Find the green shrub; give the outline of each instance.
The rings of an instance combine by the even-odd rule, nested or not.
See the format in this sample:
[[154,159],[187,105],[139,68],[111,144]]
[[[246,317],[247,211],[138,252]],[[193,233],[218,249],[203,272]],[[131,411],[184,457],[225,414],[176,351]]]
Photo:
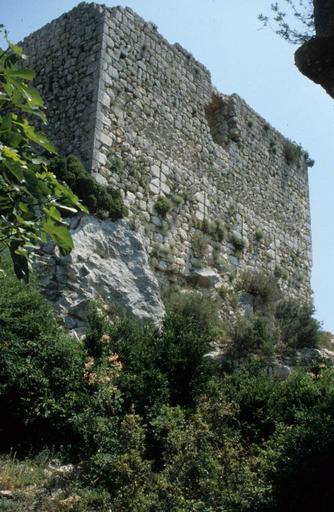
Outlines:
[[154,206],[154,207],[156,211],[161,217],[165,218],[168,213],[172,210],[173,206],[174,206],[172,201],[168,198],[164,196],[160,196],[157,200]]
[[122,364],[122,371],[119,377],[118,385],[126,411],[133,405],[139,413],[145,416],[151,410],[159,409],[163,403],[184,404],[192,402],[197,379],[210,370],[211,362],[203,356],[209,352],[220,331],[220,321],[218,313],[217,304],[196,293],[170,293],[166,305],[167,313],[161,330],[150,324],[143,325],[136,320],[122,315],[111,325],[97,309],[93,308],[88,318],[89,322],[85,345],[89,355],[94,358],[95,366],[107,355],[105,351],[117,354]]
[[109,160],[110,170],[112,172],[121,175],[124,173],[124,161],[117,157],[112,157],[110,161]]
[[242,317],[235,325],[233,329],[231,346],[230,351],[230,355],[237,358],[245,358],[254,355],[260,356],[269,359],[273,357],[274,351],[274,339],[272,331],[272,325],[267,318],[252,315],[250,316]]
[[[226,328],[219,318],[218,304],[194,292],[182,293],[173,290],[166,298],[166,316],[161,327],[141,323],[116,309],[108,319],[98,304],[92,305],[88,317],[89,324],[83,343],[65,335],[55,322],[51,310],[32,285],[26,286],[10,276],[0,276],[0,443],[2,449],[29,447],[72,445],[71,453],[79,463],[72,473],[48,483],[48,488],[35,489],[49,479],[50,467],[44,465],[24,471],[13,466],[13,461],[0,462],[0,486],[6,489],[5,482],[21,480],[24,491],[35,493],[34,497],[5,499],[13,511],[33,507],[39,510],[77,510],[154,512],[158,510],[189,512],[233,512],[297,510],[330,510],[333,493],[331,469],[334,455],[334,370],[321,363],[304,370],[294,370],[285,381],[270,374],[270,362],[277,332],[273,317],[251,316],[240,319],[231,334],[231,356],[245,359],[245,363],[223,362],[206,357],[216,346]],[[319,325],[312,317],[312,307],[280,302],[277,314],[281,337],[297,346],[317,337]],[[254,290],[256,278],[248,279],[248,287]],[[52,490],[56,483],[58,490],[56,496]]]
[[214,300],[205,296],[200,293],[191,291],[181,293],[173,292],[165,297],[165,306],[169,316],[170,315],[175,319],[178,317],[182,318],[186,325],[191,324],[192,326],[192,330],[197,330],[199,335],[207,336],[207,339],[214,338],[219,332],[221,325],[221,321],[219,315],[219,304]]
[[208,249],[209,241],[210,241],[209,237],[200,231],[196,231],[192,236],[191,245],[194,255],[198,257],[203,257],[206,253]]
[[83,203],[89,209],[90,213],[102,218],[108,217],[114,220],[127,216],[128,212],[123,202],[122,197],[119,191],[112,188],[100,185],[88,171],[84,167],[78,158],[70,154],[67,158],[60,158],[54,159],[52,168],[58,179],[63,181],[69,185],[72,190],[76,193]]
[[209,235],[215,240],[219,241],[219,242],[223,241],[226,235],[226,230],[224,224],[220,219],[216,219],[212,221],[207,220],[209,219],[204,219],[201,224],[200,229],[205,233]]
[[263,232],[260,228],[257,228],[254,234],[254,239],[257,243],[258,242],[262,241],[264,237],[264,233]]
[[246,271],[241,274],[238,284],[237,282],[237,289],[248,293],[254,296],[254,305],[255,311],[266,313],[273,313],[277,303],[281,297],[281,292],[276,279],[273,275],[252,271]]
[[319,345],[321,337],[320,333],[321,324],[313,317],[314,309],[312,304],[302,304],[293,300],[287,300],[279,303],[277,310],[276,315],[280,330],[283,344],[288,348],[292,348],[315,347]]
[[85,465],[86,485],[90,486],[92,481],[96,482],[110,493],[110,502],[114,511],[137,510],[141,512],[148,510],[155,504],[156,498],[152,492],[154,481],[154,475],[151,468],[151,463],[145,459],[145,430],[140,417],[132,412],[115,421],[112,429],[108,424],[102,431],[98,441],[98,449],[92,455]]
[[278,265],[276,265],[274,269],[274,276],[278,279],[282,279],[287,280],[288,278],[288,274],[287,270],[286,270],[282,267]]
[[277,151],[276,142],[272,140],[270,142],[269,149],[270,147],[270,152],[274,155],[276,155]]
[[177,206],[181,206],[184,202],[184,200],[183,196],[178,194],[174,194],[172,197],[172,199],[173,203]]
[[231,233],[229,237],[229,241],[234,247],[237,252],[241,252],[245,249],[246,245],[246,243],[244,239],[239,235],[236,233]]
[[2,447],[17,446],[42,445],[47,442],[58,444],[71,442],[74,434],[68,419],[73,416],[80,405],[84,388],[83,373],[85,354],[82,344],[66,335],[56,324],[51,308],[33,287],[17,281],[15,277],[1,275],[0,280],[1,293],[0,301],[0,443]]

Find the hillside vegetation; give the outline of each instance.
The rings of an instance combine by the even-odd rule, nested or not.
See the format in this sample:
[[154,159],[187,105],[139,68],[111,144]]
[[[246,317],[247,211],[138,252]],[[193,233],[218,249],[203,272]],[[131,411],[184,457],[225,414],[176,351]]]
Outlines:
[[[221,323],[216,304],[193,292],[169,296],[163,328],[141,324],[117,312],[110,321],[98,305],[92,305],[86,336],[82,341],[69,337],[58,325],[50,308],[34,287],[19,282],[10,275],[0,277],[0,448],[0,511],[30,511],[197,512],[216,512],[330,510],[333,499],[332,473],[334,449],[334,370],[322,361],[314,361],[308,369],[296,368],[285,381],[272,377],[268,369],[275,351],[303,345],[314,345],[321,337],[318,323],[311,317],[312,309],[289,302],[281,303],[275,314],[247,315],[232,329]],[[226,357],[221,359],[207,356],[220,345],[225,345]]]

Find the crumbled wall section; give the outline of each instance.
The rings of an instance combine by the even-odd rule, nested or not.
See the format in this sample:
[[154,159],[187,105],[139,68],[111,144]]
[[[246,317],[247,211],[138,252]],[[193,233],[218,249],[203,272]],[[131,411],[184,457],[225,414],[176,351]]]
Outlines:
[[[99,182],[122,188],[130,213],[130,222],[143,233],[152,265],[162,280],[182,282],[206,267],[219,277],[211,280],[218,288],[224,281],[229,282],[245,268],[275,273],[280,280],[281,287],[292,296],[306,298],[310,297],[311,246],[307,167],[305,154],[291,151],[288,141],[236,95],[227,96],[215,91],[208,71],[178,44],[172,45],[161,36],[154,25],[145,21],[128,8],[108,8],[85,3],[30,37],[39,43],[28,48],[33,52],[42,92],[50,105],[50,131],[65,153],[76,152],[84,157],[85,162],[92,161],[92,170]],[[64,47],[58,38],[45,42],[45,37],[52,29],[55,33],[67,24],[72,26]],[[65,96],[78,106],[65,114],[59,105]],[[70,92],[58,93],[54,80],[71,82]],[[91,92],[76,91],[75,85],[84,82]],[[87,69],[77,70],[80,57],[87,62]],[[58,57],[46,73],[51,54]],[[81,79],[72,81],[78,70]],[[78,52],[75,58],[70,55],[74,51]]]

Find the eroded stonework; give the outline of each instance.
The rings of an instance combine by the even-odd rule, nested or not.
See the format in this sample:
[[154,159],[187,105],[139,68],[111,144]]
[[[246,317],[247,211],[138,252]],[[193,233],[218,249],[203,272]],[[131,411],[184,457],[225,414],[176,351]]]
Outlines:
[[281,288],[291,296],[306,299],[310,297],[311,246],[307,162],[306,155],[294,146],[255,112],[237,95],[227,96],[218,92],[212,85],[209,71],[178,44],[170,45],[157,31],[155,25],[146,22],[130,9],[83,3],[22,41],[37,76],[37,84],[48,106],[49,134],[64,155],[73,153],[79,156],[100,183],[110,184],[121,189],[130,212],[129,222],[142,236],[152,267],[161,282],[211,283],[217,289],[224,283],[230,283],[244,268],[273,273],[279,278]]

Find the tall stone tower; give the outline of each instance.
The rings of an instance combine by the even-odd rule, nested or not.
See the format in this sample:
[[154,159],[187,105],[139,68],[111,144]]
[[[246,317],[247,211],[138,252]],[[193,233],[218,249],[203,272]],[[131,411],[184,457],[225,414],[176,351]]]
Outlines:
[[218,287],[245,269],[274,273],[279,279],[281,288],[293,297],[308,298],[310,294],[311,249],[307,156],[302,150],[281,135],[236,95],[226,96],[213,88],[209,71],[178,44],[169,44],[158,32],[154,25],[145,21],[128,8],[111,8],[93,3],[81,3],[74,9],[27,37],[23,42],[31,66],[37,73],[36,83],[46,101],[49,121],[48,134],[63,154],[76,154],[100,183],[120,188],[130,211],[129,221],[141,232],[151,264],[160,280],[190,282],[203,287]]

